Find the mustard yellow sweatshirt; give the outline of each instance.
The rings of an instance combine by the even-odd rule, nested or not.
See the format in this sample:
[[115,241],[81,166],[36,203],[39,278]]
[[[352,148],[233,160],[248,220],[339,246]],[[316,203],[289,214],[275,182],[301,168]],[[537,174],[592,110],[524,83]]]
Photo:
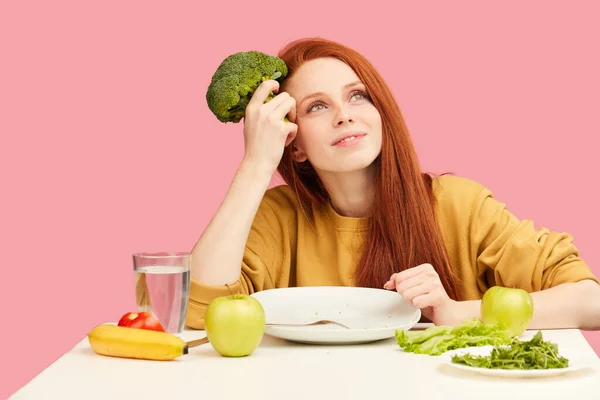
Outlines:
[[[600,283],[587,264],[580,258],[572,236],[566,233],[552,232],[545,228],[535,228],[531,221],[518,219],[506,209],[505,205],[494,198],[490,190],[471,179],[449,175],[434,178],[434,191],[437,201],[436,212],[452,267],[457,271],[461,284],[459,291],[461,300],[479,300],[488,288],[495,285],[521,288],[529,292],[543,290],[563,283],[591,279]],[[252,226],[244,253],[240,279],[232,285],[219,287],[207,286],[192,279],[186,324],[192,328],[203,329],[205,309],[213,298],[230,294],[230,289],[235,293],[251,294],[266,289],[299,286],[353,286],[352,273],[360,259],[359,248],[366,232],[366,218],[341,217],[329,204],[324,210],[315,209],[315,231],[305,219],[300,210],[294,193],[287,185],[267,189]]]

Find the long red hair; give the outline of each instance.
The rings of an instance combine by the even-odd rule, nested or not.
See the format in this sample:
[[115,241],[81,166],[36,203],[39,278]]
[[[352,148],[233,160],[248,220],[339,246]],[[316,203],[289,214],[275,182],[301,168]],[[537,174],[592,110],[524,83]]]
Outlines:
[[[431,176],[421,172],[417,156],[399,107],[385,82],[369,61],[355,51],[341,44],[320,38],[309,38],[290,42],[277,54],[288,66],[288,80],[304,62],[323,57],[334,57],[344,62],[352,68],[364,84],[371,100],[380,113],[382,121],[382,150],[375,162],[377,170],[374,186],[375,191],[363,253],[355,274],[356,286],[381,288],[393,273],[428,262],[434,266],[448,295],[454,299],[458,299],[457,279],[450,266],[440,229],[434,214],[435,199],[433,193]],[[277,170],[283,179],[297,194],[300,206],[307,217],[312,220],[313,216],[312,205],[325,205],[330,199],[323,185],[309,162],[298,163],[293,160],[291,146],[287,146]],[[281,89],[285,91],[285,80]]]

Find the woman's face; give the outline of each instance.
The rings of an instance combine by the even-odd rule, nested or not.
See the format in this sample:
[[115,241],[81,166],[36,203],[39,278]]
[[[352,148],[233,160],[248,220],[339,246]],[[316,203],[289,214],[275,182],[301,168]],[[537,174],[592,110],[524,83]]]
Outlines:
[[354,71],[346,63],[334,58],[321,58],[305,62],[285,84],[285,89],[296,101],[296,118],[295,122],[298,126],[298,133],[293,146],[294,159],[299,162],[309,160],[316,171],[341,172],[354,171],[368,167],[380,155],[382,140],[382,126],[380,114],[368,97],[364,86]]

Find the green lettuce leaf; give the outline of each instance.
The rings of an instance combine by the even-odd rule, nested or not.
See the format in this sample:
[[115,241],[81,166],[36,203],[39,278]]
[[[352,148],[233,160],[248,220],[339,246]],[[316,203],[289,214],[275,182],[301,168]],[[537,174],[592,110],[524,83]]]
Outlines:
[[464,320],[462,324],[455,327],[449,326],[434,326],[422,331],[399,330],[394,333],[399,346],[406,352],[411,352],[417,354],[425,354],[435,356],[440,355],[447,351],[459,348],[478,346],[507,344],[511,342],[512,338],[510,332],[500,325],[496,324],[484,324],[477,318]]
[[469,366],[481,368],[496,369],[540,369],[565,368],[569,366],[569,360],[559,354],[558,347],[555,343],[544,341],[540,330],[534,337],[528,341],[522,341],[516,338],[507,346],[498,346],[494,347],[489,356],[481,356],[466,354],[452,356],[452,362]]

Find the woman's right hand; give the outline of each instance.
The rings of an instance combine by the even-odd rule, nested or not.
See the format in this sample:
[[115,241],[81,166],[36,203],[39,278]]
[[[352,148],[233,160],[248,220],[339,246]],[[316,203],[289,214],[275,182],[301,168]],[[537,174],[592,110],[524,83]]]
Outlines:
[[293,122],[285,122],[284,119],[287,115],[290,121],[295,121],[296,113],[296,100],[286,92],[276,95],[270,102],[264,103],[270,92],[276,93],[279,89],[279,82],[272,80],[268,80],[261,83],[254,93],[246,108],[244,122],[245,155],[243,161],[268,168],[274,173],[281,159],[284,149],[296,137],[298,126]]

